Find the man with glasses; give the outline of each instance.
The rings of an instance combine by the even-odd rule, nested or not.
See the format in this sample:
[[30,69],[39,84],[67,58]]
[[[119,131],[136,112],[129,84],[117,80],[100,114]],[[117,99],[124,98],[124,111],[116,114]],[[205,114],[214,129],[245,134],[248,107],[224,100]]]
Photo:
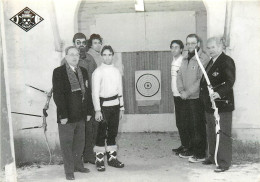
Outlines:
[[89,82],[90,88],[91,86],[92,74],[97,67],[97,63],[96,65],[94,58],[89,54],[88,53],[89,47],[87,46],[88,42],[85,35],[82,33],[76,33],[73,38],[73,43],[75,47],[77,47],[80,52],[79,65],[83,67],[88,71],[89,80],[90,84]]
[[200,80],[202,76],[202,72],[197,62],[195,55],[195,49],[197,50],[201,61],[204,67],[208,64],[209,58],[202,50],[200,46],[200,41],[199,37],[195,34],[191,34],[186,37],[186,42],[188,53],[183,59],[182,64],[178,73],[177,80],[177,86],[179,93],[180,91],[180,96],[185,103],[183,109],[184,114],[187,118],[188,124],[188,131],[190,139],[190,143],[188,147],[183,150],[179,155],[182,158],[188,158],[188,162],[202,162],[205,160],[206,150],[206,130],[204,114],[203,110],[202,105],[199,99],[199,95],[200,89],[199,91]]
[[53,95],[54,101],[57,107],[57,119],[60,142],[61,151],[63,156],[64,168],[67,180],[75,180],[74,172],[88,173],[90,171],[84,167],[82,160],[82,155],[84,147],[85,141],[85,122],[90,120],[91,116],[94,113],[92,100],[91,95],[91,91],[88,85],[88,75],[87,70],[82,67],[78,66],[79,58],[79,51],[75,46],[71,46],[65,49],[66,55],[64,59],[65,64],[57,68],[53,72],[53,76],[52,80],[53,86]]
[[[89,85],[91,88],[91,84],[92,74],[97,67],[97,63],[96,65],[94,58],[91,55],[87,53],[89,49],[88,45],[87,47],[88,42],[85,35],[82,33],[77,33],[73,36],[73,40],[72,40],[74,45],[79,51],[79,56],[80,54],[79,61],[79,66],[81,66],[87,70],[88,71],[89,83],[90,81]],[[62,66],[65,62],[66,61],[62,60],[61,64]]]

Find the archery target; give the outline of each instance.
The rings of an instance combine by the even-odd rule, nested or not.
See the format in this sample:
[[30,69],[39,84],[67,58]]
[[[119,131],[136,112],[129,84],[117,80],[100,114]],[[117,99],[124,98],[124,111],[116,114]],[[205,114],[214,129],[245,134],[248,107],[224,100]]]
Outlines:
[[160,71],[158,70],[144,70],[142,71],[136,71],[135,77],[135,81],[136,99],[139,100],[160,100],[161,98],[161,82]]

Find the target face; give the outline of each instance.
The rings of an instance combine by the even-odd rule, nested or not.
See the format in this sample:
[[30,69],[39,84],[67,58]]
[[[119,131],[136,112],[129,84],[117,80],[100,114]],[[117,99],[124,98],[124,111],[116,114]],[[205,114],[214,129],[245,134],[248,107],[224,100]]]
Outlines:
[[139,77],[136,82],[136,89],[138,93],[144,97],[151,97],[155,95],[159,92],[160,88],[160,82],[158,78],[155,75],[147,73],[148,74],[144,74]]

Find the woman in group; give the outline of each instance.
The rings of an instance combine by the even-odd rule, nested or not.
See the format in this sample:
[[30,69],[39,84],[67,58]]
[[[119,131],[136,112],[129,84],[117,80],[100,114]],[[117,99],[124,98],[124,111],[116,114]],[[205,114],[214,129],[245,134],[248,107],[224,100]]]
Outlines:
[[95,110],[95,118],[99,123],[96,144],[94,148],[94,152],[96,153],[96,166],[98,171],[105,171],[104,158],[105,152],[107,155],[107,161],[108,165],[114,167],[119,168],[123,168],[124,164],[117,159],[117,151],[116,138],[118,131],[119,120],[121,119],[124,111],[123,99],[122,88],[122,77],[119,70],[113,65],[113,60],[114,52],[111,46],[107,45],[102,48],[101,53],[103,60],[102,64],[93,72],[92,79],[92,97]]

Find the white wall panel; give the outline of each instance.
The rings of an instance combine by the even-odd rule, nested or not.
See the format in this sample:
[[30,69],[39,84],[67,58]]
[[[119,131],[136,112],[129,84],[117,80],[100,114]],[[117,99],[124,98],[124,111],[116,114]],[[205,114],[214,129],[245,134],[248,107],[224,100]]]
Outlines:
[[146,18],[146,32],[145,49],[148,51],[159,51],[170,50],[169,45],[171,40],[175,39],[179,39],[183,41],[185,44],[186,36],[191,33],[196,33],[195,12],[191,11],[178,11],[176,12],[150,12],[145,14]]
[[101,34],[104,39],[104,44],[110,44],[114,47],[116,52],[124,52],[147,51],[164,51],[169,50],[169,45],[171,40],[175,39],[179,39],[185,42],[186,36],[191,33],[196,33],[195,11],[178,11],[176,12],[159,12],[137,13],[109,14],[95,15],[96,23],[90,27],[92,33],[97,33]]
[[102,36],[104,40],[104,44],[109,44],[114,48],[116,52],[129,52],[139,50],[143,50],[145,46],[144,37],[145,37],[144,33],[144,25],[145,27],[144,18],[144,14],[142,13],[124,13],[122,14],[110,14],[96,15],[96,27],[92,26],[91,28],[95,30],[95,32],[90,31],[92,32],[90,33],[98,33]]

